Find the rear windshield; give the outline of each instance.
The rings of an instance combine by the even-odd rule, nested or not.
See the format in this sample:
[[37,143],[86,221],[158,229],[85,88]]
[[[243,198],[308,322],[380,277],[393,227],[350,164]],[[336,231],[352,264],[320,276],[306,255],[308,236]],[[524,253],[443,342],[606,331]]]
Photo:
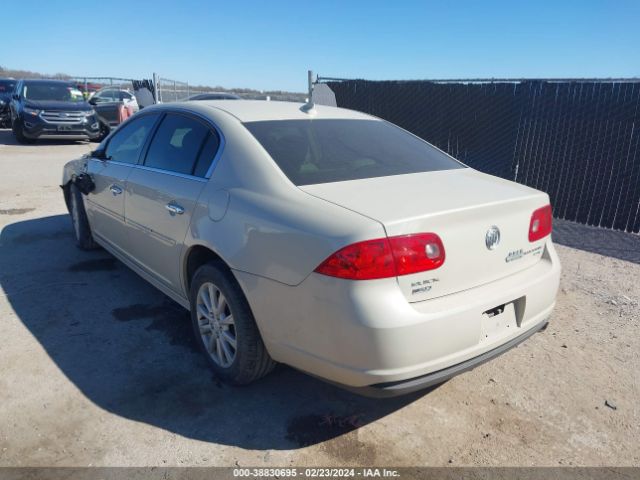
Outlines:
[[289,120],[248,122],[244,124],[294,184],[305,185],[452,169],[463,168],[463,165],[424,141],[387,122],[371,120],[337,119],[318,119],[314,120]]

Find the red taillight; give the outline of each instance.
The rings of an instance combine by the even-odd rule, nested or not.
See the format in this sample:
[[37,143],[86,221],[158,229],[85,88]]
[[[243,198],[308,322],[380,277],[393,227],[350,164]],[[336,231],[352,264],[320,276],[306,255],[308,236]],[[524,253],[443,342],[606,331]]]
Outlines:
[[444,263],[445,257],[444,247],[438,235],[431,233],[400,236],[359,242],[343,248],[329,257],[316,268],[317,273],[340,278],[356,280],[365,280],[385,278],[401,275],[405,275],[438,268]]
[[552,230],[552,212],[551,205],[547,205],[534,211],[531,217],[528,237],[530,242],[533,242],[543,238],[550,234]]
[[430,270],[436,269],[444,263],[445,257],[445,251],[441,240],[438,235],[431,233],[424,233],[420,234],[392,237],[389,239],[396,267],[397,275],[405,275]]
[[360,242],[342,248],[329,257],[317,267],[315,272],[330,276],[356,280],[375,279],[395,276],[395,267],[388,238],[379,239]]

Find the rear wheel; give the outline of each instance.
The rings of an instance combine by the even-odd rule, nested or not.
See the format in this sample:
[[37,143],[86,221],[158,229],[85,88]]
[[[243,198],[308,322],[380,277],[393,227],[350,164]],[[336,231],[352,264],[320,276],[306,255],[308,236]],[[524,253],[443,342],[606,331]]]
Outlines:
[[197,270],[193,278],[190,291],[191,316],[195,336],[211,367],[220,378],[233,384],[239,385],[251,383],[270,372],[276,364],[268,355],[247,301],[236,280],[225,266],[220,263],[214,262],[203,265]]
[[92,250],[98,248],[98,246],[93,239],[90,229],[86,213],[82,199],[82,195],[78,188],[73,184],[71,183],[69,193],[69,206],[77,247],[83,250]]

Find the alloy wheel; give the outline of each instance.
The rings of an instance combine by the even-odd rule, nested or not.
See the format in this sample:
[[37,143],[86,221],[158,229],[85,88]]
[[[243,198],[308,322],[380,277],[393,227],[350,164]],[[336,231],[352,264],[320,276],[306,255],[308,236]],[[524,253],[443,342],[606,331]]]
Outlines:
[[199,331],[205,347],[213,361],[218,365],[224,368],[230,367],[235,360],[237,349],[236,329],[229,303],[219,288],[211,282],[205,282],[200,287],[197,294],[196,309]]

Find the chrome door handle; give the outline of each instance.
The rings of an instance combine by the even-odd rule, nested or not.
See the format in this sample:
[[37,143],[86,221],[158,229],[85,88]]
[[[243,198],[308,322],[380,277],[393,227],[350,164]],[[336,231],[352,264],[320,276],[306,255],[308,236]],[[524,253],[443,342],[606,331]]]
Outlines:
[[113,184],[110,186],[110,190],[114,196],[117,195],[122,194],[123,192],[122,188],[117,185]]
[[168,203],[165,207],[170,213],[172,215],[176,215],[176,214],[180,215],[184,213],[184,208],[178,205],[172,203]]

